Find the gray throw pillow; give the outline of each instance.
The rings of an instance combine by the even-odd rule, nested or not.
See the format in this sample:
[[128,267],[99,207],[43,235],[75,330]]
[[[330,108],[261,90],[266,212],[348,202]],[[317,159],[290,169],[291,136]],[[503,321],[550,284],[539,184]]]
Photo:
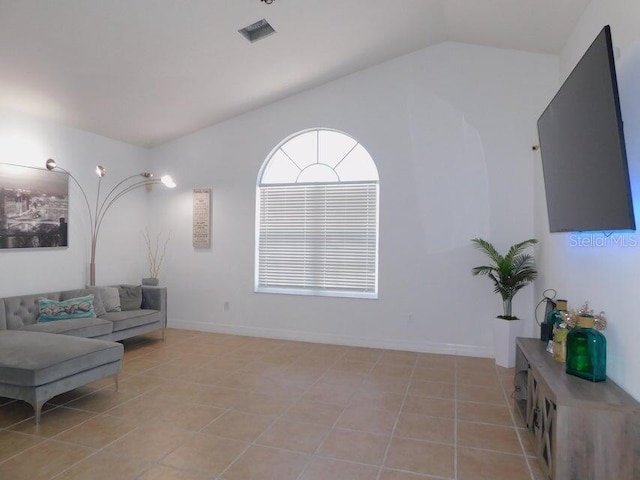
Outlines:
[[104,315],[106,311],[102,297],[97,287],[86,287],[88,288],[61,292],[61,300],[67,300],[80,297],[84,297],[90,295],[94,295],[93,304],[93,308],[96,316]]
[[100,291],[100,292],[106,312],[112,312],[121,311],[120,297],[119,292],[117,287],[97,287]]
[[120,299],[121,310],[124,311],[137,310],[141,308],[142,302],[142,285],[120,285],[118,288]]

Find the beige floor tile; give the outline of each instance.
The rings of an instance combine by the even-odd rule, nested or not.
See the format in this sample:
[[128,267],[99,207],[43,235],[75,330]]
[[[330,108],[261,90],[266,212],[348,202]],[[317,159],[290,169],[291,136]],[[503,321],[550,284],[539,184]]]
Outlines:
[[195,404],[176,404],[175,408],[164,411],[148,423],[160,425],[172,428],[176,428],[193,431],[199,431],[210,423],[224,414],[226,410],[221,408]]
[[311,386],[325,374],[326,370],[320,368],[297,366],[299,365],[292,365],[294,366],[284,368],[270,377],[274,379],[283,379],[291,383],[305,388]]
[[359,390],[363,391],[378,392],[385,392],[405,395],[409,383],[408,379],[388,377],[373,377],[367,376],[359,386]]
[[365,408],[355,401],[354,401],[351,406],[345,409],[336,425],[337,427],[374,433],[387,434],[391,434],[394,425],[397,417],[397,411],[393,410],[373,409]]
[[342,429],[333,429],[321,445],[316,454],[320,456],[373,465],[381,465],[388,442],[390,436]]
[[425,353],[420,353],[415,367],[438,368],[455,368],[456,364],[456,357],[452,355],[443,354]]
[[382,356],[379,360],[378,365],[396,365],[413,367],[416,363],[419,356],[418,353],[403,351],[391,351],[387,350],[383,352]]
[[189,471],[185,471],[162,465],[158,465],[151,468],[138,478],[138,480],[212,480],[212,475]]
[[117,456],[103,451],[100,451],[76,464],[72,467],[56,477],[56,480],[111,480],[115,479],[120,480],[134,480],[151,465],[130,457]]
[[21,401],[14,401],[1,406],[0,407],[0,428],[6,428],[30,418],[34,417],[34,411],[32,406],[25,402]]
[[431,368],[427,367],[418,366],[414,368],[412,379],[415,381],[437,382],[448,383],[455,383],[455,368],[447,367],[435,367]]
[[412,374],[413,368],[412,366],[399,365],[385,364],[378,364],[372,368],[370,374],[375,377],[383,377],[406,378],[410,378]]
[[302,398],[309,401],[346,406],[355,392],[355,387],[350,388],[346,388],[343,386],[319,381],[308,389]]
[[258,446],[252,446],[227,470],[220,476],[224,480],[296,480],[300,474],[309,462],[311,457],[304,454],[277,449]]
[[457,421],[457,442],[459,446],[472,447],[498,451],[506,453],[521,454],[522,452],[515,428],[461,421]]
[[501,387],[485,387],[473,385],[457,385],[457,400],[462,401],[485,403],[492,403],[502,405],[506,405],[506,397]]
[[40,437],[13,432],[5,430],[0,430],[0,462],[1,462],[40,443],[44,441],[44,439]]
[[214,475],[218,475],[223,471],[237,458],[245,451],[249,444],[209,434],[200,433],[195,435],[163,459],[162,464],[184,470],[193,470]]
[[332,426],[336,421],[345,407],[338,405],[327,404],[314,402],[302,399],[295,403],[282,415],[282,419],[292,421],[297,421],[321,425]]
[[361,387],[364,380],[368,377],[366,373],[329,369],[322,376],[319,383],[324,384],[329,384],[342,387],[346,389],[353,389]]
[[96,391],[96,389],[84,386],[85,387],[80,387],[56,396],[46,402],[55,405],[63,405],[84,396]]
[[298,480],[377,480],[378,471],[378,467],[340,461],[333,459],[329,459],[315,458],[307,467]]
[[253,442],[259,435],[263,433],[276,417],[270,416],[256,415],[242,412],[230,411],[214,421],[202,430],[202,432],[243,441],[248,442]]
[[[0,397],[0,478],[61,480],[65,478],[116,478],[143,480],[270,480],[352,480],[426,480],[452,478],[453,440],[458,437],[458,480],[529,480],[527,459],[532,462],[533,480],[544,479],[534,458],[529,436],[518,414],[513,421],[510,401],[514,370],[496,367],[492,359],[453,356],[307,343],[168,329],[165,342],[156,335],[141,336],[125,341],[124,371],[120,378],[120,392],[115,392],[113,378],[103,379],[54,398],[45,405],[43,421],[36,434],[32,408],[26,403]],[[41,457],[26,455],[42,449],[46,458],[68,455],[44,462]],[[522,435],[524,455],[517,435]]]
[[350,360],[363,361],[369,361],[375,363],[381,356],[383,352],[382,350],[372,348],[356,347],[350,347],[344,354],[342,358]]
[[169,381],[161,378],[142,375],[136,375],[138,376],[125,378],[119,381],[119,392],[139,395],[153,390],[162,385],[170,383]]
[[231,408],[241,399],[248,395],[247,391],[231,389],[217,386],[203,386],[199,396],[194,401],[195,403],[199,403],[220,408]]
[[394,436],[448,444],[454,444],[455,422],[453,419],[406,413],[401,413],[396,428],[394,432]]
[[94,448],[102,448],[133,430],[135,426],[125,419],[118,417],[114,417],[105,415],[101,415],[92,418],[79,425],[68,430],[56,436],[55,439],[86,446]]
[[314,453],[329,431],[329,427],[320,425],[279,420],[274,423],[258,437],[255,443],[260,445],[278,448],[312,454]]
[[145,427],[140,427],[117,440],[113,443],[106,447],[106,450],[117,455],[125,455],[132,456],[141,460],[152,462],[157,461],[189,439],[193,434],[183,430],[173,429],[157,426],[147,426]]
[[458,401],[457,404],[457,419],[461,420],[500,425],[507,426],[513,426],[512,418],[508,407],[503,405]]
[[490,358],[477,357],[457,356],[456,359],[456,363],[457,367],[462,368],[473,368],[477,370],[488,371],[495,371],[496,366],[494,359]]
[[337,362],[337,359],[330,355],[324,356],[308,355],[304,355],[295,360],[295,365],[297,366],[319,368],[327,369]]
[[451,399],[455,399],[455,384],[452,383],[436,382],[413,380],[409,388],[408,393],[411,395],[423,396],[440,398]]
[[431,416],[435,416],[449,418],[454,418],[455,414],[455,402],[449,400],[437,398],[408,395],[402,408],[402,411],[406,413],[411,413]]
[[260,393],[267,395],[284,397],[292,401],[295,401],[301,398],[308,387],[303,386],[283,380],[270,378],[270,383],[260,389]]
[[48,480],[95,452],[95,450],[80,446],[67,444],[53,440],[50,440],[44,443],[23,452],[0,464],[0,478],[14,480]]
[[530,480],[530,477],[524,456],[520,455],[514,455],[470,448],[459,447],[457,450],[457,468],[459,480]]
[[547,475],[543,471],[538,460],[535,458],[528,457],[528,463],[530,467],[533,476],[533,480],[548,480]]
[[124,377],[139,374],[145,371],[158,366],[160,362],[148,360],[139,357],[134,359],[125,358],[123,364],[122,371],[121,375]]
[[458,369],[456,376],[456,382],[459,384],[472,385],[501,388],[502,385],[498,376],[495,371],[490,372],[478,371],[474,369]]
[[441,480],[443,477],[436,477],[432,476],[400,471],[394,470],[384,469],[382,472],[379,480],[431,480],[429,479],[437,480],[435,479]]
[[110,415],[127,418],[138,424],[143,425],[153,421],[165,412],[175,409],[179,403],[156,397],[151,391],[146,393],[129,401],[119,405],[105,412]]
[[427,442],[417,440],[400,438],[393,438],[390,445],[387,457],[385,461],[385,466],[392,469],[437,476],[447,478],[452,478],[454,474],[454,446]]
[[376,409],[383,409],[395,412],[399,411],[403,403],[404,395],[386,392],[373,392],[360,390],[355,393],[350,402],[351,405],[356,405],[363,408]]
[[52,437],[64,431],[74,427],[95,416],[95,414],[83,411],[71,409],[66,407],[59,407],[46,412],[41,416],[40,423],[36,424],[34,419],[28,419],[9,428],[13,431],[45,437]]
[[334,363],[330,368],[332,370],[336,370],[340,371],[357,373],[366,374],[371,370],[374,365],[374,362],[368,361],[362,361],[347,359],[343,358]]
[[279,415],[281,414],[294,403],[294,399],[284,399],[280,397],[262,394],[263,393],[253,393],[241,399],[234,405],[234,410],[261,415]]
[[130,400],[136,397],[136,394],[122,391],[117,391],[110,389],[102,389],[90,394],[68,403],[64,406],[71,408],[83,410],[95,413],[102,413]]
[[521,428],[517,428],[517,432],[521,440],[524,450],[524,454],[530,456],[535,457],[536,455],[535,447],[533,441],[533,436],[527,429]]

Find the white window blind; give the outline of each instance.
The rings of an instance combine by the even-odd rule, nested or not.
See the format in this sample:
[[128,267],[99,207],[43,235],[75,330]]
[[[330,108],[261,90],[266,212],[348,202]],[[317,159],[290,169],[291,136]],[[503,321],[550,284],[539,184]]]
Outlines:
[[257,269],[257,291],[377,298],[377,258],[378,182],[341,182],[324,184],[263,185],[259,187]]

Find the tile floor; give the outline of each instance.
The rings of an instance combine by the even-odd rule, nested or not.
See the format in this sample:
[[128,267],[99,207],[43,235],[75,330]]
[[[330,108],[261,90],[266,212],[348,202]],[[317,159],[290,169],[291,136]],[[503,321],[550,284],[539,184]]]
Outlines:
[[168,329],[165,342],[153,334],[125,342],[125,360],[118,393],[109,378],[57,397],[47,404],[39,428],[35,427],[31,406],[0,397],[0,479],[19,480],[117,479],[162,480],[416,480],[439,479],[474,480],[539,480],[543,478],[520,420],[510,409],[512,371],[496,367],[493,360],[275,340]]

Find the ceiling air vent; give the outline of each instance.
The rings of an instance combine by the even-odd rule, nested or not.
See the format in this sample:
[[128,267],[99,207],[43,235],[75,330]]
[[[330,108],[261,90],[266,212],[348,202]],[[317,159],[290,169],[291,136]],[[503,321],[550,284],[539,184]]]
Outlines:
[[260,39],[270,35],[276,32],[272,26],[265,20],[267,19],[263,19],[244,28],[239,30],[239,31],[246,39],[252,43]]

